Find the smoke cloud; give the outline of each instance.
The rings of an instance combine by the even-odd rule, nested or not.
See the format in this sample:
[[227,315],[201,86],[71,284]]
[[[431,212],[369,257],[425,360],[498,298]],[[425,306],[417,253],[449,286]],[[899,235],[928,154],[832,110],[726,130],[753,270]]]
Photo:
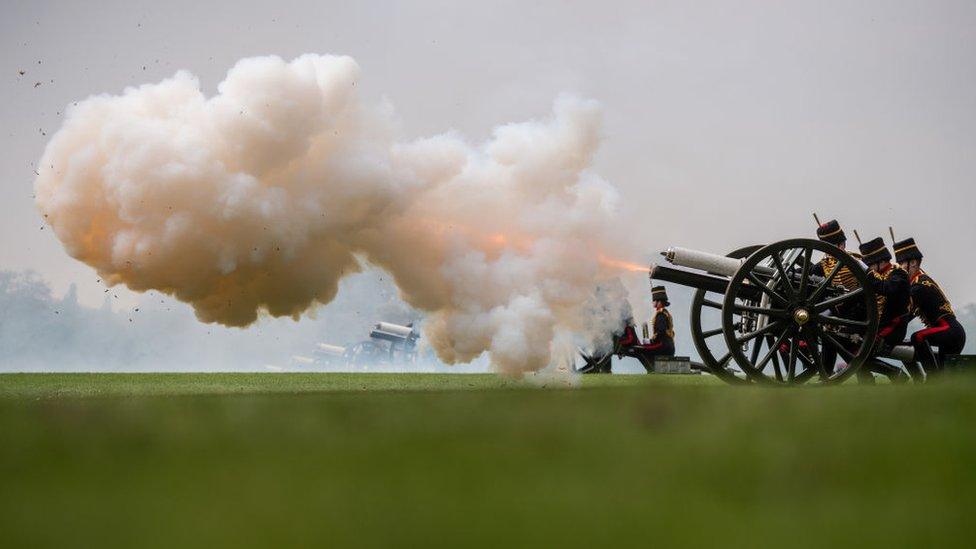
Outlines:
[[390,104],[367,104],[356,95],[361,70],[352,58],[339,56],[304,55],[288,63],[275,56],[239,60],[209,99],[201,92],[199,80],[185,71],[156,84],[126,89],[122,95],[95,95],[69,108],[62,128],[53,136],[44,153],[35,186],[38,207],[70,255],[94,267],[108,284],[123,284],[136,291],[158,290],[190,304],[201,321],[243,328],[263,314],[295,317],[336,297],[340,279],[371,264],[390,272],[405,302],[427,313],[423,333],[445,363],[467,362],[487,351],[495,369],[515,374],[544,367],[552,360],[551,343],[559,332],[579,333],[581,307],[592,298],[595,283],[616,269],[602,258],[619,256],[610,229],[617,196],[612,187],[589,169],[599,143],[601,114],[596,102],[561,95],[545,119],[498,126],[486,142],[474,145],[452,132],[417,140],[403,140]]

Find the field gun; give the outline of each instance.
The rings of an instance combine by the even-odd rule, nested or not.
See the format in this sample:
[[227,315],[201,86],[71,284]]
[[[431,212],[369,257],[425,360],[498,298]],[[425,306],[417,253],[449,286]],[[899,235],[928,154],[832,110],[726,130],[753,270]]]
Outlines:
[[[711,373],[731,383],[800,384],[810,382],[830,384],[843,382],[874,358],[878,324],[876,297],[867,272],[853,256],[830,244],[813,239],[791,239],[764,246],[758,245],[738,249],[724,256],[677,247],[661,252],[670,265],[652,265],[649,276],[653,279],[694,288],[690,319],[692,338],[704,365]],[[899,347],[891,352],[907,361],[906,349]],[[844,270],[849,271],[845,285],[839,283],[837,277]],[[837,358],[847,364],[844,368],[836,365]]]

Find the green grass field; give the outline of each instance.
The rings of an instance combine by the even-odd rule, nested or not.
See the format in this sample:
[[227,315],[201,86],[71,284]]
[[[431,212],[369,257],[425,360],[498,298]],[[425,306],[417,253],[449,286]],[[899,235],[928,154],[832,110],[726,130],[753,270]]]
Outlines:
[[265,374],[22,375],[0,375],[0,539],[5,547],[146,546],[506,546],[718,545],[725,546],[970,546],[973,535],[968,518],[976,503],[976,379],[960,378],[929,385],[784,389],[724,386],[704,377],[608,376],[585,378],[579,388],[559,388],[561,383],[523,383],[487,375]]

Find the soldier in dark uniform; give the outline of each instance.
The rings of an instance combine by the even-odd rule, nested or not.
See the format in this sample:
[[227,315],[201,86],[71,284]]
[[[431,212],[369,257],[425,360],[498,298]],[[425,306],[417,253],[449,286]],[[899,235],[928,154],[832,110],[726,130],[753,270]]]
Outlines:
[[651,322],[652,328],[652,336],[649,342],[643,347],[652,354],[658,356],[673,356],[675,353],[673,320],[666,307],[670,305],[666,291],[664,286],[652,287],[652,301],[655,311]]
[[[891,263],[892,256],[885,244],[883,239],[879,237],[860,245],[861,259],[868,269],[868,276],[876,295],[879,321],[879,328],[876,345],[872,352],[873,356],[884,354],[904,341],[911,317],[909,313],[910,285],[907,271],[900,267]],[[901,373],[898,369],[879,361],[871,361],[869,369],[892,377]],[[916,376],[917,367],[913,364],[906,364],[910,371]],[[867,373],[868,369],[862,368],[862,372]]]
[[901,267],[891,264],[892,256],[884,243],[883,239],[879,237],[862,244],[860,248],[863,263],[868,267],[868,274],[877,298],[879,318],[879,331],[878,335],[880,347],[875,351],[879,353],[889,350],[903,341],[907,333],[907,325],[911,318],[909,314],[910,284],[907,271]]
[[[832,244],[846,252],[847,237],[837,220],[831,220],[818,226],[817,231],[818,240]],[[813,276],[825,277],[833,271],[838,262],[834,257],[825,255],[819,262],[812,266],[810,271]],[[833,284],[854,290],[858,285],[857,280],[847,267],[841,267],[834,275]],[[822,357],[827,368],[832,372],[836,366],[837,356],[837,350],[828,345],[823,348]],[[836,314],[848,317],[860,315],[853,315],[847,310],[836,310]]]
[[[920,361],[930,375],[941,370],[944,365],[946,356],[962,353],[966,338],[964,329],[956,318],[950,303],[937,283],[920,268],[923,256],[914,240],[910,238],[895,244],[895,257],[900,266],[908,272],[911,288],[911,313],[921,319],[926,328],[912,334],[911,341],[915,349],[916,359]],[[938,347],[937,356],[932,349],[933,345]]]
[[652,331],[652,336],[649,342],[642,344],[631,321],[629,322],[624,334],[617,344],[621,347],[639,347],[641,354],[655,356],[671,356],[675,355],[673,320],[666,307],[670,305],[666,291],[663,286],[652,287],[652,300],[655,312],[651,321]]

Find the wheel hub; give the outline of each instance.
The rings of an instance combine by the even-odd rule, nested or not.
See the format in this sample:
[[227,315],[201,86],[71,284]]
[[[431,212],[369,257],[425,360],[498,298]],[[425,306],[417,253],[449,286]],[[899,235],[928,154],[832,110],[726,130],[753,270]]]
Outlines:
[[794,321],[799,325],[803,325],[807,323],[810,319],[810,314],[805,308],[799,308],[794,311],[793,316]]

